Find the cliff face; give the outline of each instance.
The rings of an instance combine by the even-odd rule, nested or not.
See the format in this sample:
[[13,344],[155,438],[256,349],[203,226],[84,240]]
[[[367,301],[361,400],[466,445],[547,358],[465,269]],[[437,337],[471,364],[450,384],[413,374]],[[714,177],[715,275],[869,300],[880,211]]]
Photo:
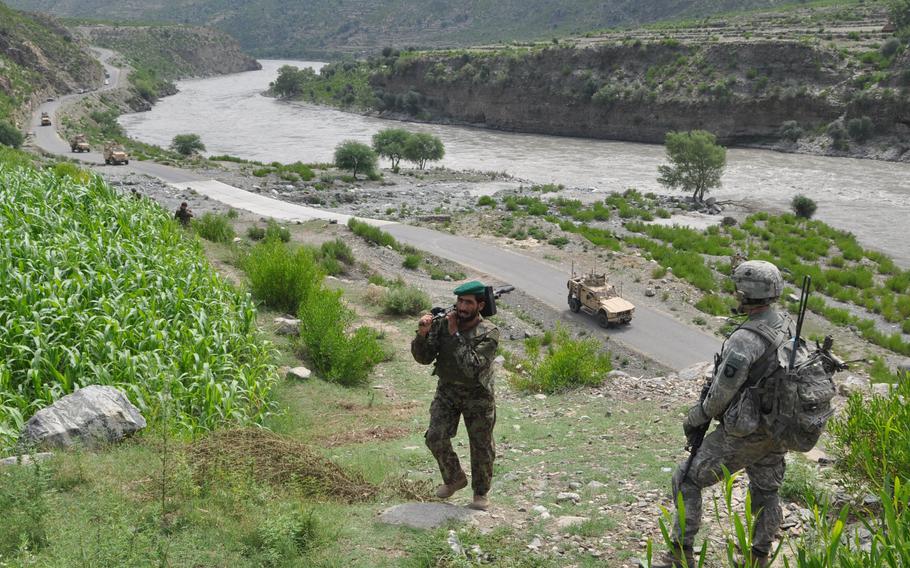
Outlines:
[[[905,86],[861,84],[862,72],[841,51],[803,42],[756,42],[687,44],[671,41],[538,50],[404,55],[375,67],[370,80],[381,113],[413,116],[425,120],[470,123],[506,130],[661,143],[669,130],[708,129],[726,143],[750,143],[779,140],[782,124],[794,120],[805,133],[822,132],[829,123],[867,115],[872,120],[875,135],[910,141],[910,102]],[[894,61],[894,76],[907,77],[907,56]]]
[[33,107],[45,98],[100,84],[103,74],[101,66],[95,61],[81,40],[73,35],[52,18],[17,12],[0,3],[0,118],[9,117],[14,121],[23,119]]
[[120,53],[138,67],[152,70],[162,79],[171,80],[218,75],[260,69],[261,65],[253,58],[243,52],[236,40],[221,32],[206,28],[186,26],[118,26],[99,25],[79,27],[79,31],[87,37],[92,44],[111,49]]

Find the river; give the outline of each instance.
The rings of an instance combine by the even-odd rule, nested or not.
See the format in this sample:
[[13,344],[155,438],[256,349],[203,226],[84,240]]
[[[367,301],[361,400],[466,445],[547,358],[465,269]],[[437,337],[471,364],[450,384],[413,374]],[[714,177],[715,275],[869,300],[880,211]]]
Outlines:
[[[307,104],[282,102],[261,95],[283,64],[320,67],[322,63],[291,61],[264,60],[262,70],[206,79],[181,81],[178,94],[161,100],[151,111],[124,116],[119,120],[131,137],[166,147],[177,133],[199,133],[210,154],[229,154],[253,160],[291,162],[330,162],[334,147],[343,140],[351,139],[369,143],[374,132],[399,123]],[[816,218],[854,233],[865,246],[891,254],[900,265],[910,267],[910,240],[906,236],[910,222],[910,164],[792,154],[746,149],[730,149],[722,187],[709,194],[721,199],[743,199],[783,210],[796,193],[807,195],[818,203]],[[602,191],[620,191],[633,186],[644,192],[668,193],[656,180],[657,166],[665,162],[663,146],[574,138],[502,132],[477,128],[409,123],[408,129],[431,132],[442,139],[446,147],[445,167],[502,172],[540,183],[552,182]]]

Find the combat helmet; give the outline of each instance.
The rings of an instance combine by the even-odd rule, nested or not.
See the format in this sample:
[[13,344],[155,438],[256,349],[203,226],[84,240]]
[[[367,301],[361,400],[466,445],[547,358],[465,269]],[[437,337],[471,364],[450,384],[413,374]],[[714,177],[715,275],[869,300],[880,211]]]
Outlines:
[[784,283],[779,269],[770,262],[758,260],[744,261],[733,270],[732,279],[736,289],[736,295],[743,304],[767,304],[772,302],[782,294]]

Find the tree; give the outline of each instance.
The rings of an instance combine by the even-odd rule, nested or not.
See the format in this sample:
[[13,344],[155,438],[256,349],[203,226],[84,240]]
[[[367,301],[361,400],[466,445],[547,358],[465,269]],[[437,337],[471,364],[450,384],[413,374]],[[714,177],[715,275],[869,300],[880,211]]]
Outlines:
[[420,169],[424,169],[428,161],[437,161],[442,159],[445,154],[445,149],[441,140],[437,137],[427,133],[417,133],[411,135],[405,144],[403,153],[403,157],[407,160],[416,163]]
[[406,143],[412,137],[412,133],[406,130],[398,128],[388,128],[380,131],[373,135],[372,140],[372,146],[374,151],[380,156],[387,158],[391,161],[392,169],[397,170],[400,159],[403,157]]
[[376,153],[368,146],[362,143],[352,140],[348,140],[341,143],[335,148],[334,159],[335,164],[338,168],[352,171],[355,179],[358,172],[370,173],[375,169],[378,159]]
[[816,203],[809,197],[802,195],[795,195],[791,202],[791,207],[798,218],[811,219],[817,208]]
[[19,148],[24,140],[22,133],[13,125],[6,121],[0,121],[0,144],[1,144],[15,148]]
[[716,137],[709,132],[697,130],[686,132],[668,132],[665,139],[666,152],[671,165],[658,166],[659,177],[658,182],[670,188],[676,188],[693,192],[693,199],[698,202],[703,201],[706,192],[720,186],[722,176],[726,163],[726,149],[716,143]]
[[803,130],[796,121],[791,120],[783,123],[779,129],[778,133],[781,138],[794,143],[803,135]]
[[306,83],[315,77],[315,73],[312,68],[299,69],[297,66],[285,65],[278,69],[278,77],[270,85],[275,94],[281,97],[293,97],[301,94]]
[[898,30],[908,27],[910,27],[910,0],[889,0],[889,14],[891,22],[893,23]]
[[188,156],[194,153],[202,152],[206,149],[198,134],[181,134],[174,137],[171,144],[171,148],[184,156]]

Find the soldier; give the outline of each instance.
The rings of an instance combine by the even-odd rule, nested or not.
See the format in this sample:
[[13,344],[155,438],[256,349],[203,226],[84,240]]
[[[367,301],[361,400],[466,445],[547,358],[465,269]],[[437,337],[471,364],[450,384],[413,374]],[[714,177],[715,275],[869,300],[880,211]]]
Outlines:
[[187,202],[182,202],[179,208],[175,213],[175,219],[179,220],[179,221],[184,228],[188,228],[190,224],[191,220],[194,216],[188,206]]
[[452,447],[451,440],[456,434],[460,416],[463,416],[470,446],[473,501],[468,507],[479,510],[487,510],[489,503],[487,496],[491,483],[495,453],[493,434],[496,415],[492,369],[499,338],[499,329],[479,315],[485,306],[485,286],[478,281],[470,281],[453,290],[457,297],[455,308],[442,317],[435,318],[428,314],[419,319],[417,333],[411,345],[412,354],[418,363],[425,364],[435,363],[433,374],[438,377],[436,392],[430,408],[430,424],[425,434],[426,444],[438,462],[444,483],[437,488],[436,495],[445,500],[467,485],[467,478]]
[[[748,315],[748,320],[730,335],[723,346],[707,396],[691,408],[684,423],[684,429],[687,439],[714,419],[719,419],[721,425],[705,437],[701,445],[690,459],[680,464],[673,476],[672,488],[674,499],[681,492],[685,508],[685,533],[681,534],[678,518],[674,532],[675,547],[652,567],[669,568],[683,566],[683,558],[689,567],[696,566],[692,545],[701,523],[702,509],[702,490],[723,479],[722,465],[732,473],[744,468],[748,476],[753,510],[757,512],[752,549],[753,566],[769,566],[772,542],[779,528],[782,516],[778,492],[784,476],[786,446],[768,430],[767,422],[758,419],[744,420],[732,412],[742,393],[762,380],[775,368],[778,346],[793,334],[793,323],[788,314],[773,308],[772,303],[782,294],[783,280],[777,267],[766,261],[746,261],[738,265],[732,274],[739,303],[738,311]],[[761,393],[761,413],[769,413],[769,395]]]

